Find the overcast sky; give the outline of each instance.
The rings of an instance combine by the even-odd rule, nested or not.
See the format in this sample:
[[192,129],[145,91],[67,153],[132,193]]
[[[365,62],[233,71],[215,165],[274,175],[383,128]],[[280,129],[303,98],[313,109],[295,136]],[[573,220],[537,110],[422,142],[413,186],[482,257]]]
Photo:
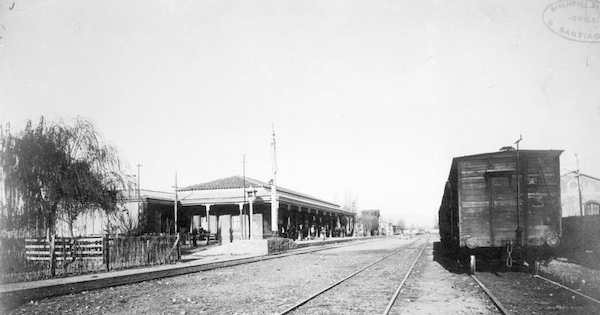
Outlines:
[[[171,191],[176,170],[180,187],[242,173],[242,156],[246,154],[246,175],[267,182],[271,176],[270,144],[272,123],[275,127],[279,170],[277,181],[282,186],[343,205],[346,195],[356,196],[360,209],[380,209],[385,217],[413,224],[433,225],[453,157],[494,151],[514,143],[522,133],[521,149],[565,149],[561,159],[563,172],[576,169],[575,154],[579,154],[581,171],[600,178],[600,44],[569,40],[556,34],[544,22],[543,13],[553,1],[296,1],[67,1],[0,1],[0,9],[0,123],[10,122],[13,132],[21,130],[27,119],[70,119],[79,115],[92,121],[105,139],[117,146],[132,175],[141,166],[142,188]],[[600,21],[599,10],[585,12]],[[600,29],[598,22],[590,26]]]

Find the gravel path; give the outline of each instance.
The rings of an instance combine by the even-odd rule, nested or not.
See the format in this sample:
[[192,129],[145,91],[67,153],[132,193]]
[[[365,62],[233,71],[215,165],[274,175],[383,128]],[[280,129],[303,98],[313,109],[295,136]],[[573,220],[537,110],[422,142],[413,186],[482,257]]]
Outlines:
[[433,248],[432,242],[425,250],[422,256],[416,265],[412,275],[408,279],[398,298],[390,314],[499,314],[497,309],[473,279],[465,273],[445,269],[443,265],[434,261]]

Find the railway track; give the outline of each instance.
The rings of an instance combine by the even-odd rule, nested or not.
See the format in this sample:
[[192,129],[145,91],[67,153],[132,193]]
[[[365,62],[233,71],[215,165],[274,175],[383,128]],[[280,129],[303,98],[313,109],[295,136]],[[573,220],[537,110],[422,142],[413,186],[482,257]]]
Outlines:
[[[506,315],[523,313],[532,311],[531,305],[538,305],[540,309],[532,310],[536,313],[547,314],[551,308],[553,314],[571,314],[575,309],[580,314],[598,314],[600,311],[600,300],[539,275],[532,275],[521,273],[511,273],[513,280],[518,285],[508,290],[498,290],[496,292],[488,287],[496,284],[490,281],[488,276],[488,286],[475,273],[470,275],[477,283],[494,304],[500,313]],[[526,281],[537,283],[532,287],[539,288],[545,287],[539,284],[541,283],[547,284],[545,291],[547,293],[537,295],[533,292],[527,290]],[[527,303],[522,298],[522,304],[517,304],[513,302],[503,303],[505,300],[515,299],[515,295],[526,296],[532,296],[532,298],[527,298]],[[507,296],[506,291],[512,292],[513,297]],[[576,295],[581,300],[575,304]],[[506,306],[509,303],[514,305],[510,309]],[[520,284],[522,291],[517,287]],[[556,293],[556,289],[562,292]],[[562,296],[567,296],[567,298],[561,297]],[[547,292],[553,292],[548,294]]]
[[[305,298],[281,312],[279,314],[305,313],[309,314],[313,313],[312,307],[320,308],[323,305],[330,305],[336,303],[329,303],[326,297],[327,294],[338,296],[349,296],[353,295],[344,292],[343,284],[352,291],[352,285],[350,282],[355,281],[354,286],[361,281],[358,277],[369,278],[364,272],[371,270],[377,275],[370,278],[381,279],[383,278],[380,276],[390,271],[384,268],[390,268],[399,257],[399,253],[410,251],[418,252],[412,261],[412,263],[404,272],[404,277],[397,285],[392,296],[388,298],[387,305],[384,309],[381,303],[382,314],[386,315],[389,314],[404,285],[429,242],[428,237],[422,246],[415,249],[410,247],[416,243],[420,243],[418,240],[405,245],[393,252],[377,259],[336,282],[316,292]],[[372,298],[378,301],[382,298],[375,298],[371,296],[365,296],[361,302],[368,298]],[[379,270],[374,270],[376,266],[381,266]],[[396,275],[398,274],[394,269],[393,271]],[[338,291],[333,292],[335,287]],[[314,304],[311,308],[310,302]],[[348,300],[353,301],[349,297]]]
[[309,254],[334,249],[358,245],[375,241],[378,239],[369,239],[347,242],[335,243],[298,249],[276,255],[255,256],[196,264],[193,263],[161,266],[157,268],[123,270],[100,274],[95,274],[59,279],[51,279],[49,283],[38,286],[18,286],[14,289],[6,289],[0,292],[0,314],[3,307],[13,308],[28,301],[78,293],[93,290],[98,290],[116,286],[136,284],[140,282],[185,275],[217,269],[236,266],[265,261],[284,258],[289,256]]
[[483,283],[482,281],[477,278],[475,274],[471,274],[471,276],[477,283],[496,306],[500,312],[500,313],[504,315],[508,315],[511,314],[510,312],[500,301]]

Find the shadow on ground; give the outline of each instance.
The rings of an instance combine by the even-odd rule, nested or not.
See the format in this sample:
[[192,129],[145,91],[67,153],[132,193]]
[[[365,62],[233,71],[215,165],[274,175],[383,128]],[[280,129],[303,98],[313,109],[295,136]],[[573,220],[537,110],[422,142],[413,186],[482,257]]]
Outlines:
[[[481,251],[476,258],[476,271],[481,272],[501,273],[504,272],[530,272],[531,268],[523,262],[516,259],[512,261],[512,266],[507,266],[507,262],[506,258],[493,251],[487,252]],[[460,251],[443,248],[439,242],[434,242],[433,260],[439,263],[444,268],[450,272],[457,274],[468,274],[470,271],[470,255]]]

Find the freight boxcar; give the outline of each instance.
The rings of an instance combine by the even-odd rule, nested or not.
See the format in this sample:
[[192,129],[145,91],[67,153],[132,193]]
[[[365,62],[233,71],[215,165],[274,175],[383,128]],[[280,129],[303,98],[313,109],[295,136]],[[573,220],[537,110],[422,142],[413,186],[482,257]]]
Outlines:
[[455,254],[464,259],[471,257],[471,269],[475,270],[473,255],[486,259],[494,259],[505,261],[507,266],[512,266],[513,260],[530,263],[537,258],[548,258],[559,244],[561,235],[561,218],[559,158],[562,150],[515,150],[510,148],[497,152],[473,155],[454,158],[452,164],[439,211],[439,223],[441,246],[447,252]]

